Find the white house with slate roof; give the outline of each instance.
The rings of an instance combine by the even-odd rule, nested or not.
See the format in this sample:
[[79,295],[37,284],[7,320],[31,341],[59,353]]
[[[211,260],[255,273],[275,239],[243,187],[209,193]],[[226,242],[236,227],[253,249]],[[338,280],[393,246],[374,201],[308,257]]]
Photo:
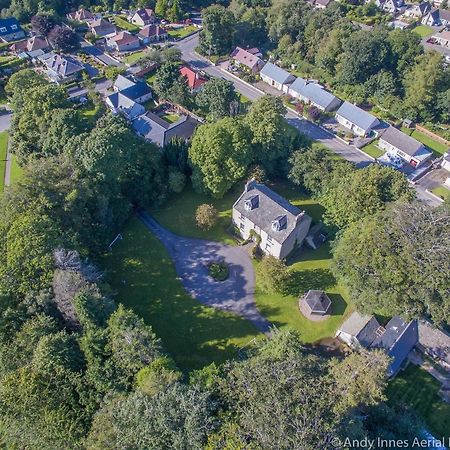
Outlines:
[[380,325],[374,316],[362,315],[355,311],[346,320],[337,331],[335,336],[337,337],[348,345],[353,348],[357,348],[361,347],[368,348],[377,337],[377,332],[379,333]]
[[414,167],[418,167],[426,161],[432,156],[432,152],[426,148],[423,144],[392,126],[391,126],[381,135],[378,146],[382,149],[393,155],[401,158],[412,166]]
[[306,103],[316,106],[319,110],[327,112],[335,109],[341,104],[341,100],[315,83],[308,83],[303,86],[299,91],[298,98]]
[[296,78],[288,72],[272,63],[267,62],[264,66],[260,72],[261,79],[268,84],[283,92],[288,93],[289,85],[293,83]]
[[260,247],[265,253],[284,260],[295,248],[301,246],[309,230],[312,219],[305,212],[300,210],[263,184],[259,184],[254,180],[247,182],[244,191],[233,206],[232,221],[244,239],[252,238],[252,230],[261,237]]
[[307,82],[302,78],[301,77],[297,77],[294,82],[290,85],[288,90],[288,94],[297,99],[301,98],[300,97],[300,93],[301,89],[305,86]]
[[341,106],[336,113],[336,120],[342,125],[352,131],[355,135],[362,136],[367,136],[376,126],[380,124],[379,120],[375,117],[357,106],[345,101]]

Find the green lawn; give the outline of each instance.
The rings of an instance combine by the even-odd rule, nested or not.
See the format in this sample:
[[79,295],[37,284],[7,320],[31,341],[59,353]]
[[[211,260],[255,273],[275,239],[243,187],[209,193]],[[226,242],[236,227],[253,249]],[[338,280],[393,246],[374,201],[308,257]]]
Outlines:
[[443,402],[438,393],[440,387],[440,383],[424,370],[417,366],[410,364],[405,371],[396,376],[388,385],[387,393],[390,403],[403,403],[413,408],[416,412],[427,424],[430,432],[438,438],[448,435],[450,428],[450,404]]
[[14,56],[10,55],[6,55],[4,56],[0,56],[0,67],[2,70],[9,69],[22,65],[24,65],[27,63],[26,60],[18,58]]
[[450,190],[444,186],[437,186],[431,190],[434,194],[438,196],[444,200],[448,198],[450,198]]
[[8,137],[8,133],[9,132],[5,131],[0,133],[0,192],[2,192],[4,188],[4,180],[5,176],[6,160],[7,153]]
[[378,141],[375,141],[361,148],[362,152],[363,151],[374,158],[378,158],[384,154],[384,151],[382,150],[376,145]]
[[148,73],[145,79],[148,84],[153,85],[156,75],[156,70],[152,72]]
[[116,26],[131,33],[137,32],[141,29],[140,28],[133,24],[127,21],[126,18],[117,15],[112,18]]
[[440,157],[443,154],[448,150],[448,146],[435,140],[423,133],[414,129],[414,130],[403,127],[400,129],[405,133],[409,135],[414,138],[428,147],[432,150],[436,157]]
[[176,40],[181,39],[199,30],[198,29],[195,25],[191,25],[183,28],[173,29],[169,31],[168,30],[168,35],[174,39]]
[[130,65],[133,65],[137,63],[142,59],[145,57],[148,52],[148,48],[144,50],[138,51],[130,54],[123,58],[123,62]]
[[434,29],[426,25],[420,25],[411,30],[418,34],[423,38],[428,36],[432,34]]
[[181,117],[177,114],[173,113],[168,113],[170,114],[165,114],[161,116],[162,119],[170,123],[174,123],[178,121],[180,118]]
[[116,244],[111,251],[103,257],[103,265],[106,269],[107,279],[117,294],[117,301],[132,309],[148,323],[162,340],[163,346],[174,358],[178,366],[185,371],[200,368],[212,362],[220,363],[235,356],[238,349],[260,335],[250,322],[233,314],[207,307],[190,297],[183,288],[177,277],[173,264],[164,247],[137,218],[132,218],[123,232],[124,239]]
[[20,180],[23,174],[23,170],[21,166],[19,165],[17,161],[17,157],[14,155],[12,155],[12,160],[10,178],[11,185],[12,185]]

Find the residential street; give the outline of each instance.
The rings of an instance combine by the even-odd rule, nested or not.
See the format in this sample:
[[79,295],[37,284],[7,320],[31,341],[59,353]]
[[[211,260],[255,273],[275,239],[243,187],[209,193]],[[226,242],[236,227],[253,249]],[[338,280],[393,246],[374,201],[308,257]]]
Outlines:
[[[333,151],[341,156],[345,159],[354,163],[359,167],[363,167],[373,162],[371,158],[363,152],[352,146],[345,144],[332,134],[311,122],[305,119],[301,118],[293,112],[288,111],[286,115],[286,120],[301,132],[316,141],[320,142]],[[248,84],[218,67],[213,66],[210,62],[203,58],[195,52],[195,48],[198,46],[199,40],[198,34],[178,42],[176,44],[181,51],[183,60],[195,68],[202,70],[211,76],[226,79],[233,82],[236,90],[250,100],[253,101],[264,95],[264,92]],[[438,198],[428,193],[425,189],[418,185],[415,185],[418,198],[422,201],[430,205],[439,206],[441,202]]]

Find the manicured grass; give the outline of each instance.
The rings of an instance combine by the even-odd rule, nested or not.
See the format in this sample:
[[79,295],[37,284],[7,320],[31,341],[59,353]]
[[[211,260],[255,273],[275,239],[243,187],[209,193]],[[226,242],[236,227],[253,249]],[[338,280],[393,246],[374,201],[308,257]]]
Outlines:
[[7,69],[11,69],[18,66],[26,64],[26,60],[18,58],[14,56],[10,55],[5,55],[7,56],[0,56],[0,68],[4,70]]
[[420,25],[411,30],[418,34],[423,38],[428,36],[432,34],[434,29],[426,25]]
[[387,391],[389,402],[394,403],[403,403],[413,408],[416,412],[427,424],[430,432],[438,438],[448,435],[450,428],[450,404],[443,402],[438,393],[440,389],[440,383],[424,370],[417,366],[410,364],[405,371],[401,372],[389,383]]
[[[236,242],[227,230],[231,223],[231,209],[234,202],[243,190],[243,184],[240,184],[230,191],[221,199],[215,199],[205,195],[196,193],[190,185],[180,194],[172,196],[161,208],[152,210],[151,213],[159,223],[173,232],[179,235],[204,239],[219,241],[235,246]],[[217,224],[210,230],[203,231],[196,225],[195,218],[195,212],[198,206],[204,203],[212,204],[218,211],[219,218]]]
[[377,141],[375,141],[361,148],[362,152],[363,151],[374,158],[378,158],[384,154],[384,151],[382,150],[376,145]]
[[448,146],[435,140],[423,133],[414,129],[414,130],[402,127],[402,131],[422,143],[426,146],[430,148],[437,157],[439,157],[443,154],[448,150]]
[[170,123],[174,123],[178,121],[180,118],[181,117],[177,114],[171,113],[173,114],[165,114],[161,116],[162,119]]
[[199,30],[198,29],[195,25],[191,25],[183,28],[173,29],[168,31],[168,35],[174,39],[182,39],[187,36]]
[[145,78],[147,83],[151,85],[153,84],[156,77],[156,71],[154,71],[150,73]]
[[433,188],[431,191],[436,195],[445,200],[448,198],[450,198],[450,190],[444,186],[440,186]]
[[4,188],[5,171],[6,167],[7,146],[8,144],[8,133],[9,132],[5,131],[0,133],[0,192],[2,192]]
[[238,349],[260,335],[250,322],[236,315],[205,306],[188,295],[178,279],[172,262],[164,247],[137,218],[132,218],[123,232],[123,240],[118,242],[109,253],[103,257],[103,265],[107,271],[107,280],[118,294],[115,300],[131,308],[150,325],[161,339],[164,347],[175,360],[178,366],[185,371],[200,368],[212,362],[220,363],[230,358],[235,357]]
[[119,16],[113,16],[113,21],[117,27],[130,32],[131,33],[137,32],[141,29],[140,28],[127,21],[126,18]]
[[11,185],[18,182],[21,178],[23,174],[23,168],[19,165],[17,161],[17,157],[14,155],[12,155],[11,171],[10,176],[10,181]]
[[123,62],[130,65],[133,65],[137,63],[142,59],[145,57],[148,52],[148,48],[144,50],[138,51],[130,54],[123,58]]

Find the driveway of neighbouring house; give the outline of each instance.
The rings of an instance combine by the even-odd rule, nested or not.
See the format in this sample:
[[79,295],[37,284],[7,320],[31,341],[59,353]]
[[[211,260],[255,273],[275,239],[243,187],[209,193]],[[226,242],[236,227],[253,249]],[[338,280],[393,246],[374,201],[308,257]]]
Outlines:
[[[265,333],[269,332],[271,324],[258,312],[254,301],[255,277],[251,259],[245,248],[235,247],[216,242],[178,236],[167,230],[154,220],[152,216],[141,210],[138,215],[145,225],[165,246],[174,263],[176,271],[181,280],[184,287],[192,297],[209,306],[233,312],[251,321],[257,329]],[[229,267],[229,278],[222,282],[216,282],[208,275],[207,263],[223,258]]]

